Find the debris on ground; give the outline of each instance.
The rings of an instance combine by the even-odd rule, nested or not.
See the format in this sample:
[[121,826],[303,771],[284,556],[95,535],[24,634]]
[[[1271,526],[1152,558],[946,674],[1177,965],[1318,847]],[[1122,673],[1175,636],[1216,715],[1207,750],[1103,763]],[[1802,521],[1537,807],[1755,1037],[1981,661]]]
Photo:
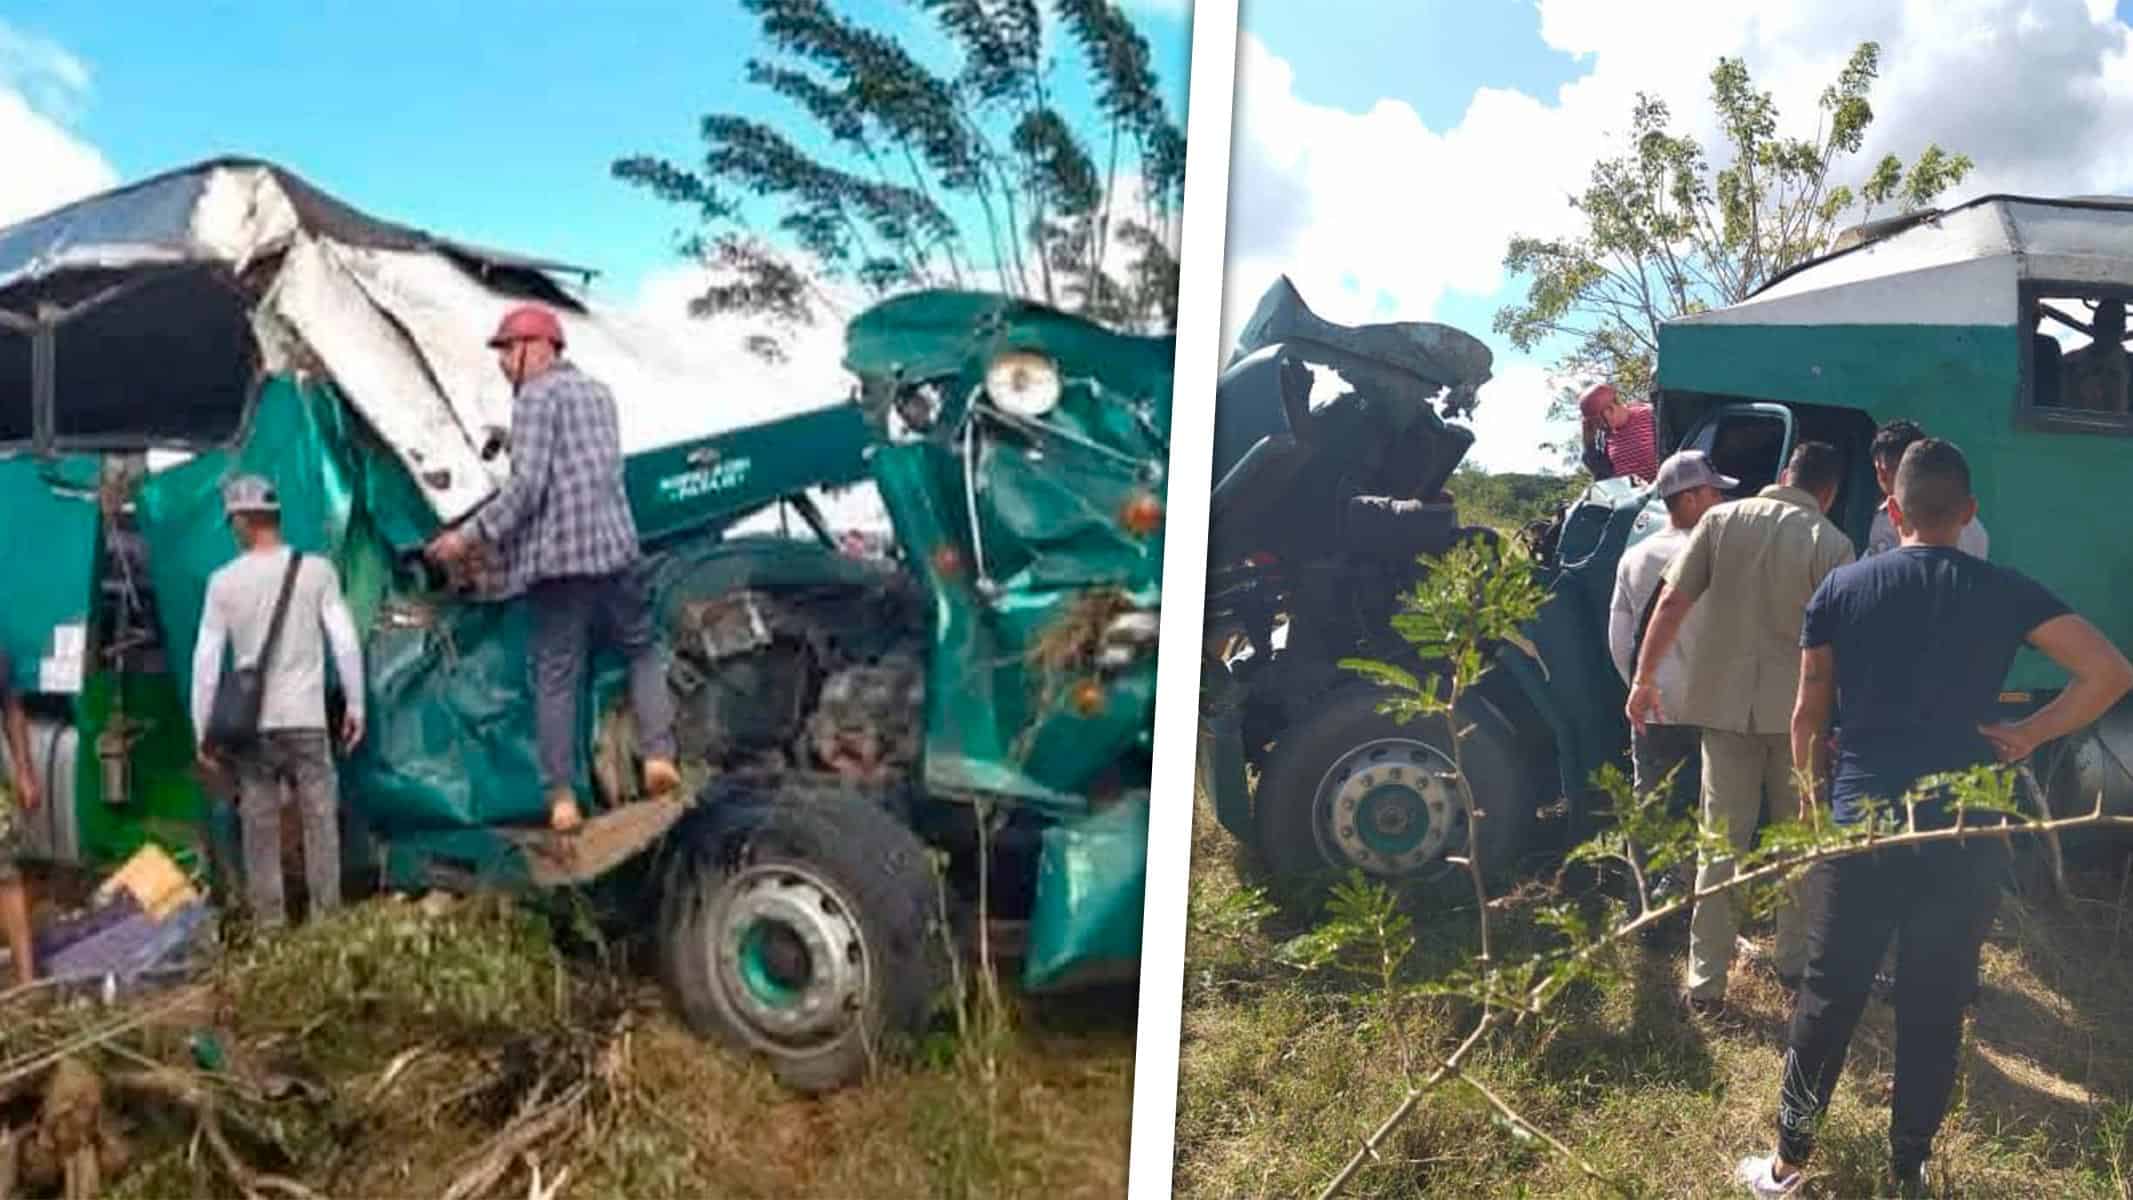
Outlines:
[[[0,1195],[143,1196],[208,1193],[262,1196],[417,1194],[476,1200],[582,1134],[608,1084],[624,1010],[589,1011],[592,992],[569,978],[544,921],[499,902],[450,901],[433,895],[417,903],[363,903],[295,929],[236,944],[178,985],[113,994],[112,988],[68,989],[58,1004],[32,1012],[12,993],[0,1001]],[[135,886],[159,875],[153,866],[126,876],[58,954],[94,963],[107,977],[146,952],[116,953],[110,941],[139,926],[156,932],[184,926],[209,910],[196,895],[174,901]],[[546,1170],[534,1191],[558,1195],[565,1176]]]
[[566,955],[557,917],[488,893],[383,895],[269,934],[223,916],[161,851],[148,851],[109,878],[38,880],[40,945],[49,974],[30,988],[0,992],[0,1200],[232,1196],[243,1200],[392,1195],[463,1200],[886,1194],[1021,1195],[1041,1186],[1062,1200],[1120,1192],[1130,1112],[1131,1002],[1106,1001],[1101,1018],[1033,1007],[1000,1017],[992,1034],[940,1030],[915,1063],[890,1067],[866,1086],[818,1099],[787,1094],[760,1061],[705,1042],[676,1021],[633,946],[599,942]]
[[150,845],[140,850],[91,894],[86,905],[42,924],[32,942],[40,988],[50,990],[92,985],[102,988],[107,1000],[184,972],[188,960],[196,956],[212,933],[215,911],[178,866],[160,848]]

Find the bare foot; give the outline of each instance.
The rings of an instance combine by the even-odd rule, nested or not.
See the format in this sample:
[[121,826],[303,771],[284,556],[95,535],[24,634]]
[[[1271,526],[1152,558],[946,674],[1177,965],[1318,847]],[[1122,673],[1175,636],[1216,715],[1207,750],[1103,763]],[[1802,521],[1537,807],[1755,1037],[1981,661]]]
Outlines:
[[582,814],[575,800],[570,798],[562,798],[551,803],[551,829],[558,833],[570,833],[578,829],[582,823]]
[[676,765],[670,760],[659,758],[647,759],[644,765],[644,789],[649,798],[661,798],[679,789],[682,781]]

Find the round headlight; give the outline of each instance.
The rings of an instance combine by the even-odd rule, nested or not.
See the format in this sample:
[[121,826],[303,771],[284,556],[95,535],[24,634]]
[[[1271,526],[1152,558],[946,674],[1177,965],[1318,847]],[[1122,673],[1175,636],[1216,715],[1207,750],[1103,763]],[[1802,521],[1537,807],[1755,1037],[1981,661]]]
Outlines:
[[1052,362],[1042,354],[1026,351],[1011,351],[995,359],[987,370],[985,384],[987,394],[1000,409],[1012,415],[1028,418],[1040,417],[1054,408],[1060,400],[1062,386],[1058,371]]

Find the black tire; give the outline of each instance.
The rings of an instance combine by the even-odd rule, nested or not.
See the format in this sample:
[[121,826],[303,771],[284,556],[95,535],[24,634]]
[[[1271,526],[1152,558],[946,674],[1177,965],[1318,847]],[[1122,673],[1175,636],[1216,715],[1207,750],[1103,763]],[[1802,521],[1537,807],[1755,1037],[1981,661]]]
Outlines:
[[[1437,797],[1449,805],[1428,805],[1419,791],[1409,800],[1398,799],[1402,776],[1410,780],[1409,766],[1449,773],[1451,740],[1443,718],[1415,718],[1403,725],[1375,711],[1384,694],[1373,687],[1349,687],[1331,695],[1315,715],[1285,730],[1270,754],[1253,800],[1260,852],[1277,879],[1308,886],[1346,873],[1352,866],[1389,881],[1432,882],[1455,869],[1443,856],[1467,854],[1471,829],[1480,829],[1480,860],[1486,874],[1499,879],[1522,851],[1539,802],[1539,786],[1519,754],[1510,722],[1488,701],[1471,693],[1461,699],[1458,716],[1471,730],[1460,750],[1469,783],[1485,818],[1470,823],[1456,786],[1448,779]],[[1371,783],[1370,775],[1383,770],[1390,778],[1382,790],[1395,796],[1394,849],[1400,849],[1416,815],[1428,821],[1416,842],[1397,855],[1377,849],[1388,843],[1362,836],[1373,858],[1345,854],[1342,843],[1356,844],[1362,819],[1340,827],[1327,819],[1334,805]],[[1446,818],[1441,833],[1427,826],[1440,823],[1428,814],[1440,810]]]
[[689,835],[689,850],[677,865],[661,913],[662,966],[677,1006],[691,1028],[737,1049],[765,1056],[781,1085],[816,1095],[851,1085],[929,1025],[950,978],[938,894],[926,848],[912,832],[866,796],[779,795],[767,803],[735,805],[729,792]]

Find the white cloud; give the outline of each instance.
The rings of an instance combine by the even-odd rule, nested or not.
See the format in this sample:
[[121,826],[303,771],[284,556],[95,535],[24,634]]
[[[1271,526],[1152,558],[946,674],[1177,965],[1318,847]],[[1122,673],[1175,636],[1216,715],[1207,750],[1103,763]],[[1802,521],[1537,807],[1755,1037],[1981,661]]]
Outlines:
[[[2119,132],[2133,124],[2133,31],[2114,17],[2110,0],[1805,0],[1772,5],[1748,0],[1652,0],[1631,20],[1609,0],[1538,0],[1541,36],[1549,46],[1575,58],[1585,73],[1547,97],[1479,88],[1454,126],[1432,130],[1409,105],[1390,97],[1359,114],[1299,99],[1292,68],[1250,33],[1243,36],[1238,65],[1225,323],[1228,340],[1276,274],[1289,273],[1314,308],[1333,320],[1431,319],[1450,291],[1489,298],[1506,285],[1500,259],[1512,234],[1552,235],[1576,228],[1566,202],[1598,156],[1615,148],[1639,90],[1666,98],[1681,128],[1714,149],[1707,75],[1720,55],[1743,56],[1759,86],[1773,93],[1788,132],[1811,132],[1817,98],[1859,41],[1876,40],[1883,50],[1872,134],[1848,172],[1855,176],[1884,152],[1909,158],[1930,141],[1970,155],[1979,165],[1960,194],[2007,190],[2051,194],[2133,191],[2133,145]],[[1538,419],[1552,392],[1538,364],[1505,354],[1500,346],[1495,380],[1483,388],[1475,459],[1493,466],[1541,465],[1537,442],[1559,435]]]
[[27,86],[41,93],[40,102],[48,106],[64,106],[88,91],[91,83],[90,71],[82,61],[57,42],[15,29],[0,21],[0,78],[14,84]]
[[1477,436],[1466,461],[1492,471],[1528,472],[1561,470],[1562,458],[1547,445],[1564,439],[1572,431],[1547,421],[1548,402],[1557,392],[1558,380],[1545,365],[1528,360],[1498,361],[1492,381],[1481,392],[1488,401],[1478,406],[1469,422]]
[[[716,381],[716,394],[705,396],[706,405],[747,409],[752,421],[769,420],[821,408],[848,399],[858,381],[844,369],[844,322],[866,306],[855,287],[818,279],[827,301],[812,325],[788,326],[769,317],[726,315],[708,319],[689,316],[687,304],[717,277],[705,267],[683,265],[648,273],[625,306],[633,317],[671,336],[675,344],[687,346],[691,361],[702,364],[704,378]],[[833,527],[886,529],[887,514],[869,486],[838,495],[817,497]],[[695,413],[662,414],[656,425],[668,432],[662,441],[701,435],[705,428],[730,426],[734,421],[699,418]],[[784,360],[772,363],[750,351],[750,338],[773,336],[783,347]],[[777,527],[778,515],[768,512],[747,526],[752,530]]]
[[57,44],[0,22],[0,147],[5,147],[8,168],[0,173],[0,225],[9,224],[114,185],[117,173],[99,151],[71,132],[67,123],[87,97],[91,79],[86,64]]

